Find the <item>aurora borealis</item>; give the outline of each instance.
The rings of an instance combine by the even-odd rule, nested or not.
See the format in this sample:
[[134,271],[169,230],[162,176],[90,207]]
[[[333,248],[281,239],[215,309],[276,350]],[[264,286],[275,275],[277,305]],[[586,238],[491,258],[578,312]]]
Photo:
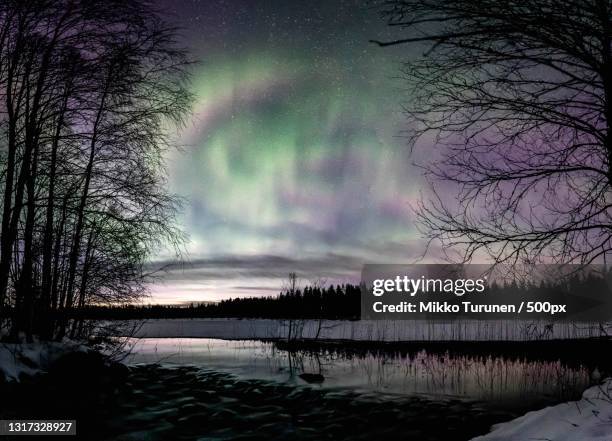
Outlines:
[[402,80],[398,78],[402,54],[396,49],[380,49],[367,41],[373,38],[388,38],[390,32],[375,11],[358,1],[303,2],[263,1],[184,0],[173,2],[160,2],[159,7],[171,14],[183,30],[186,45],[199,61],[194,70],[193,85],[196,101],[192,118],[175,135],[181,148],[168,158],[171,189],[186,199],[182,222],[188,236],[188,262],[181,268],[175,268],[152,288],[154,302],[204,301],[239,296],[277,293],[289,271],[295,271],[304,281],[320,279],[333,283],[357,279],[363,262],[398,263],[410,261],[422,252],[422,244],[413,223],[410,205],[418,196],[420,179],[401,134],[404,118],[401,112]]

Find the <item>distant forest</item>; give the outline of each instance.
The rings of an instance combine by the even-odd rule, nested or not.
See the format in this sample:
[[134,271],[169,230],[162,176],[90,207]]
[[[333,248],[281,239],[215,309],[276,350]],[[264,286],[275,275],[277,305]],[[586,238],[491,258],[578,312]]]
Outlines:
[[166,305],[132,305],[110,306],[92,306],[84,308],[77,312],[81,317],[91,319],[140,319],[173,318],[226,317],[257,318],[315,318],[338,319],[360,319],[360,297],[361,291],[359,286],[347,284],[325,287],[314,287],[308,286],[301,289],[289,289],[282,292],[277,296],[250,298],[237,298],[225,300],[217,303],[194,303],[186,306]]
[[[299,289],[294,280],[276,296],[228,299],[215,303],[194,303],[186,305],[137,305],[133,304],[115,305],[93,305],[73,310],[72,314],[80,319],[147,319],[170,318],[227,318],[312,319],[330,319],[359,320],[361,313],[361,286],[351,284],[323,286],[307,286]],[[590,275],[585,277],[571,277],[551,283],[530,284],[513,282],[500,285],[494,283],[488,286],[486,293],[499,299],[513,300],[517,296],[524,298],[550,300],[561,291],[572,295],[565,300],[572,298],[579,303],[585,302],[580,297],[580,293],[588,292],[592,295],[598,292],[601,300],[612,296],[609,279]]]

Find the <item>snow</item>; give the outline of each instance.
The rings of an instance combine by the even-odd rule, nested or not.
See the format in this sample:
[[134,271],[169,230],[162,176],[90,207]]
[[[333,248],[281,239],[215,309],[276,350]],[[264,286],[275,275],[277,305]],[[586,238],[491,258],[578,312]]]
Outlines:
[[612,437],[612,379],[608,378],[600,385],[589,388],[584,392],[581,400],[573,402],[564,403],[532,412],[511,421],[493,426],[491,433],[473,439],[472,441],[525,441],[529,440],[554,441],[610,441]]
[[21,375],[31,376],[46,371],[51,364],[63,355],[70,352],[82,351],[86,349],[81,345],[67,339],[65,341],[59,342],[42,342],[36,341],[32,343],[0,343],[0,377],[4,377],[5,381],[20,381]]
[[[316,338],[322,340],[395,341],[433,341],[437,340],[450,341],[520,341],[598,337],[601,333],[598,325],[567,323],[530,322],[517,320],[491,321],[432,322],[423,320],[374,321],[370,320],[351,321],[341,320],[293,320],[291,324],[293,336],[300,338]],[[134,336],[152,338],[182,337],[189,338],[254,339],[266,339],[287,338],[290,320],[250,319],[159,319],[144,321]]]

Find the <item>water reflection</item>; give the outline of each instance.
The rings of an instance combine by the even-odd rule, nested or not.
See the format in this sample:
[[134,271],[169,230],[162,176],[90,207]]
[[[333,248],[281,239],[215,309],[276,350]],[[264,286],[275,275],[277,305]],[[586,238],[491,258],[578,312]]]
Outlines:
[[317,387],[332,387],[362,389],[395,394],[424,394],[432,396],[450,396],[502,403],[506,406],[513,402],[551,402],[578,398],[591,382],[589,370],[585,366],[569,367],[559,361],[551,362],[514,359],[488,355],[479,356],[429,352],[424,349],[410,353],[393,352],[389,353],[371,352],[353,354],[327,350],[313,351],[290,351],[278,348],[275,343],[258,341],[237,341],[197,338],[176,338],[156,339],[133,340],[134,348],[127,361],[131,363],[154,363],[199,365],[205,368],[234,373],[240,377],[272,380],[296,384],[310,383]]

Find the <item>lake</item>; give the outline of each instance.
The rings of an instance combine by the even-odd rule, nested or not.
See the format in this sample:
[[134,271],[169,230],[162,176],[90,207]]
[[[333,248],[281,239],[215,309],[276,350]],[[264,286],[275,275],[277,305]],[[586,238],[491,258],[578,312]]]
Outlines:
[[600,378],[595,368],[577,363],[568,364],[560,360],[541,360],[513,355],[461,353],[427,349],[426,345],[419,349],[382,351],[378,350],[354,352],[325,347],[314,350],[289,350],[277,342],[254,340],[227,340],[207,338],[145,338],[132,340],[133,350],[126,360],[130,365],[159,363],[165,366],[191,366],[232,374],[241,379],[265,380],[290,385],[407,396],[425,396],[435,400],[451,398],[484,402],[491,406],[505,408],[533,408],[579,398],[583,390]]
[[[493,425],[512,420],[530,411],[579,398],[584,390],[609,373],[609,340],[524,342],[424,342],[307,341],[201,338],[144,338],[128,340],[132,350],[125,358],[128,368],[115,365],[112,378],[107,375],[86,376],[80,383],[62,370],[7,389],[5,404],[9,403],[11,414],[64,418],[69,417],[78,421],[78,438],[89,441],[266,440],[317,441],[321,439],[345,440],[416,439],[421,441],[466,440],[488,433]],[[580,354],[595,354],[591,359]],[[74,383],[82,386],[66,387]]]

